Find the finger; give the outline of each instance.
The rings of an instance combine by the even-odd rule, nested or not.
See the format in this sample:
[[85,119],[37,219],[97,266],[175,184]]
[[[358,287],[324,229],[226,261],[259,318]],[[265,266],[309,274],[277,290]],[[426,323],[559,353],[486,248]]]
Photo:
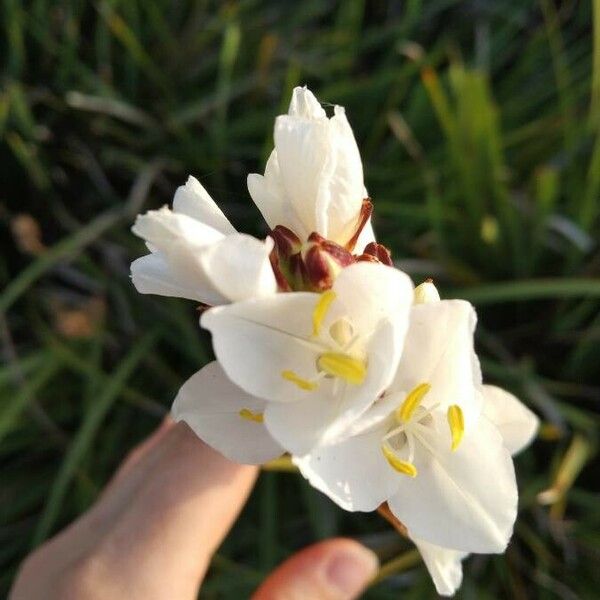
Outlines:
[[254,594],[253,600],[303,600],[309,598],[313,600],[350,600],[357,597],[366,587],[377,571],[378,561],[374,553],[357,542],[347,539],[338,538],[322,542],[309,547],[287,560],[272,573]]
[[122,471],[91,510],[41,549],[36,559],[38,563],[50,563],[52,572],[60,572],[76,564],[86,589],[102,589],[104,598],[194,598],[213,554],[227,533],[245,502],[257,475],[257,467],[234,464],[199,440],[185,423],[166,426]]
[[170,428],[154,446],[124,473],[120,482],[108,495],[98,514],[103,521],[113,523],[105,546],[124,572],[137,570],[142,564],[146,572],[184,573],[188,580],[200,581],[214,552],[223,540],[245,502],[256,477],[257,468],[233,463],[198,439],[185,423],[179,423]]

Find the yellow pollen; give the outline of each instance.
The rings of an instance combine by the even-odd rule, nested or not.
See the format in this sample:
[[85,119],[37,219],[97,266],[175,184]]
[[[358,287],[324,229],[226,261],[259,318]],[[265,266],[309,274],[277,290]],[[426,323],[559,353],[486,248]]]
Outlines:
[[322,293],[314,309],[312,317],[313,323],[313,336],[319,336],[322,324],[325,318],[330,306],[336,297],[335,291],[329,290]]
[[245,420],[252,421],[258,423],[263,423],[264,419],[262,413],[256,412],[256,413],[246,408],[244,408],[239,411],[239,416]]
[[409,421],[425,395],[430,391],[431,385],[427,383],[421,383],[411,390],[407,395],[402,405],[396,411],[396,417],[398,421],[405,423]]
[[281,372],[281,376],[286,380],[297,385],[301,389],[307,391],[311,391],[315,390],[318,386],[318,384],[312,381],[302,378],[291,370],[285,370]]
[[318,369],[328,374],[342,379],[352,384],[358,385],[362,384],[365,378],[367,370],[365,361],[357,359],[343,353],[329,352],[325,352],[320,355],[317,361]]
[[464,418],[462,410],[459,405],[452,405],[448,408],[447,417],[451,433],[452,441],[451,447],[452,451],[456,450],[461,442],[464,434]]
[[390,465],[398,472],[413,478],[416,477],[418,473],[415,465],[409,462],[399,459],[391,449],[385,444],[381,446],[381,448],[384,456]]

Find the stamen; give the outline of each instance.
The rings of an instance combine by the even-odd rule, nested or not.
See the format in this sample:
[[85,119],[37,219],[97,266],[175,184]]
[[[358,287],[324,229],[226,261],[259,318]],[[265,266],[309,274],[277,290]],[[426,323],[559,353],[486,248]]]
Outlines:
[[335,291],[329,290],[322,293],[314,309],[312,317],[313,323],[313,336],[315,337],[320,334],[321,327],[331,304],[335,300],[336,296]]
[[294,372],[290,370],[285,370],[281,372],[281,376],[286,380],[297,385],[301,389],[307,391],[311,391],[315,390],[318,386],[318,384],[312,381],[302,378]]
[[[440,403],[435,403],[428,409],[424,412],[420,414],[418,422],[411,423],[410,427],[412,431],[415,427],[426,431],[427,429],[421,422],[428,416],[434,412],[439,407]],[[383,438],[384,442],[385,441],[401,433],[409,427],[409,423],[404,423],[389,431]]]
[[239,416],[244,419],[250,421],[258,423],[263,423],[264,419],[263,414],[259,412],[254,412],[246,408],[244,408],[239,411]]
[[389,431],[382,439],[385,441],[392,438],[401,433],[405,430],[407,426],[405,425],[401,425],[396,428]]
[[432,447],[425,439],[423,436],[423,433],[427,434],[427,430],[424,426],[419,426],[420,434],[415,428],[412,432],[412,435],[414,435],[415,439],[434,457],[438,456],[436,452]]
[[447,415],[448,422],[451,431],[452,441],[451,447],[452,451],[456,450],[461,442],[464,434],[464,418],[462,410],[459,405],[452,405],[448,408]]
[[400,408],[396,410],[396,417],[399,422],[403,422],[405,423],[409,421],[417,408],[420,404],[424,396],[428,393],[431,388],[431,385],[427,383],[421,383],[409,392]]
[[408,460],[411,464],[412,463],[414,459],[414,440],[412,435],[407,433],[406,437],[408,448]]
[[362,384],[365,378],[367,370],[366,363],[362,360],[354,358],[343,353],[329,352],[325,352],[318,357],[317,364],[318,369],[328,374],[342,379],[352,384],[357,385]]
[[415,465],[409,462],[399,459],[393,451],[388,445],[384,444],[381,447],[384,456],[390,465],[398,472],[413,478],[417,476],[418,473]]

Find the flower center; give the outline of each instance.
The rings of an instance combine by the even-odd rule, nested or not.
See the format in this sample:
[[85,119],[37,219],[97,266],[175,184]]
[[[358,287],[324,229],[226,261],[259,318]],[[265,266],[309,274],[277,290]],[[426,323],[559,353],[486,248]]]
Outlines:
[[[431,415],[440,405],[435,403],[428,409],[422,408],[421,403],[425,395],[430,391],[431,387],[430,383],[421,383],[411,390],[406,396],[402,404],[394,413],[394,423],[383,437],[381,447],[384,456],[392,468],[402,474],[415,478],[419,472],[413,462],[416,443],[420,445],[433,455],[437,454],[422,434],[427,434],[433,425]],[[447,418],[451,435],[451,450],[455,451],[459,446],[464,434],[464,417],[461,407],[455,404],[448,407]],[[407,453],[403,451],[407,447]]]
[[360,338],[355,335],[351,322],[343,317],[335,320],[324,335],[323,325],[332,305],[336,298],[336,294],[332,289],[321,293],[312,314],[312,335],[310,339],[316,351],[315,362],[317,376],[312,378],[305,378],[293,370],[286,369],[281,372],[282,378],[294,384],[301,389],[307,391],[312,391],[318,388],[320,380],[324,378],[333,378],[354,385],[360,385],[364,382],[367,371],[367,359],[354,349]]

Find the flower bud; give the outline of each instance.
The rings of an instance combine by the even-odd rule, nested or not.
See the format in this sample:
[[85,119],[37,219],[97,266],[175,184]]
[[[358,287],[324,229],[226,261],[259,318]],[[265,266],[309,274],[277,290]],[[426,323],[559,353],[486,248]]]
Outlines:
[[394,266],[391,257],[391,252],[383,245],[376,242],[370,242],[365,248],[363,254],[356,260],[363,261],[377,262],[389,266]]
[[286,292],[293,291],[284,272],[282,268],[280,260],[275,247],[272,251],[269,257],[272,269],[275,276],[276,281],[279,292]]
[[277,225],[271,232],[270,234],[274,241],[277,254],[283,260],[288,259],[292,256],[299,253],[302,248],[302,243],[300,239],[293,231],[282,225]]
[[302,249],[302,257],[305,271],[304,274],[306,287],[313,291],[323,291],[328,289],[332,286],[336,276],[345,267],[356,261],[350,252],[336,243],[326,239],[316,233],[312,233],[309,237],[307,242]]
[[414,304],[419,304],[435,302],[440,301],[440,296],[437,289],[433,283],[433,279],[428,279],[415,288],[414,293]]

